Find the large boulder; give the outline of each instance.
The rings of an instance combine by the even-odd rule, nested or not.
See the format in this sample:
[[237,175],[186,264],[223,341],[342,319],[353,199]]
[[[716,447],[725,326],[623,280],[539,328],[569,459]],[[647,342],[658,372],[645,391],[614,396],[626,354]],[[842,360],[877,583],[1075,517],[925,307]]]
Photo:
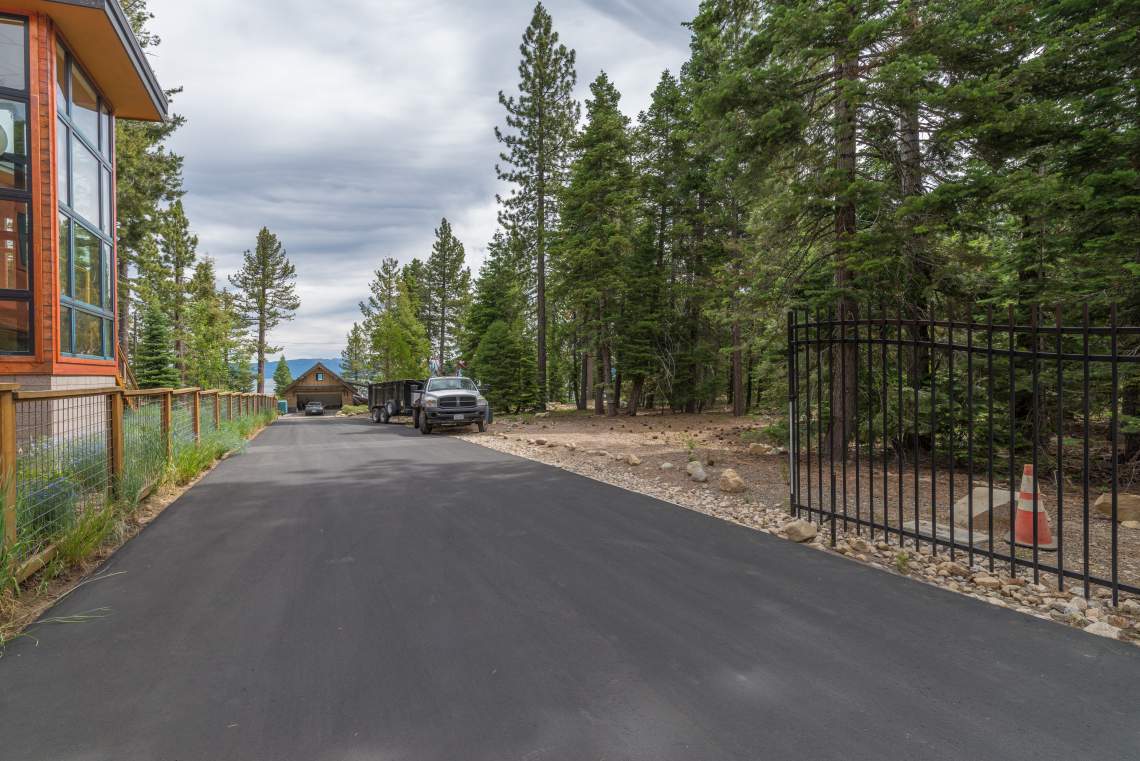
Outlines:
[[[974,532],[985,532],[989,524],[989,513],[993,510],[993,521],[996,535],[998,526],[1008,530],[1010,501],[1016,498],[1013,492],[995,486],[993,493],[993,504],[990,503],[990,486],[974,487],[972,494],[973,528]],[[955,524],[960,527],[969,527],[971,507],[970,494],[958,500],[955,504]]]
[[788,538],[793,541],[802,543],[814,539],[818,532],[817,525],[801,519],[790,522],[783,527],[783,531]]
[[722,492],[729,493],[739,493],[747,490],[747,486],[743,480],[734,469],[729,468],[723,471],[718,481],[718,487]]
[[[1127,493],[1117,493],[1117,510],[1116,519],[1121,522],[1128,521],[1140,521],[1140,495]],[[1096,511],[1105,517],[1112,518],[1112,498],[1110,493],[1104,493],[1096,500],[1093,506]]]

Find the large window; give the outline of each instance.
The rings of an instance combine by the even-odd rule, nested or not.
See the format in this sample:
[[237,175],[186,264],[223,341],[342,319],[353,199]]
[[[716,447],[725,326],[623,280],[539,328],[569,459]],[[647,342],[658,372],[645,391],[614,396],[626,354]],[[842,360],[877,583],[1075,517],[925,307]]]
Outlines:
[[32,298],[33,276],[29,238],[31,193],[28,172],[28,124],[27,27],[25,19],[0,15],[0,354],[26,354],[32,351]]
[[57,45],[56,75],[57,131],[56,148],[58,172],[61,306],[60,350],[65,355],[100,358],[114,357],[114,311],[111,267],[113,204],[112,192],[113,118],[107,105],[78,64],[61,43]]

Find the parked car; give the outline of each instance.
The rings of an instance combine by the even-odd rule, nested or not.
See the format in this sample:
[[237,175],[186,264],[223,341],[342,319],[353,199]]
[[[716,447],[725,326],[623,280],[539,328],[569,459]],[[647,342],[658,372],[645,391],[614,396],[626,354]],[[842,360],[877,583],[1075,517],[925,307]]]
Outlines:
[[324,411],[324,404],[318,401],[310,401],[305,405],[304,410],[306,416],[311,415],[323,415]]
[[437,427],[476,425],[481,432],[485,430],[489,412],[489,404],[472,380],[465,377],[431,377],[425,383],[423,391],[415,401],[413,418],[416,426],[425,436]]
[[379,383],[371,383],[368,387],[368,401],[372,422],[377,423],[388,423],[392,418],[403,415],[414,415],[414,404],[423,390],[424,380],[393,380]]

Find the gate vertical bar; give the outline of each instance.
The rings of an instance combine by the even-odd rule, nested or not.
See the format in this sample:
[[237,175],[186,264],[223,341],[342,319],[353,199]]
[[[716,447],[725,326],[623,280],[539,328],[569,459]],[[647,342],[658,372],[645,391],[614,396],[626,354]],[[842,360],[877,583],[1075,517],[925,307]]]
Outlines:
[[966,340],[967,384],[966,412],[967,426],[967,487],[968,535],[968,565],[972,567],[974,563],[974,509],[973,490],[975,465],[974,460],[974,344],[973,336],[974,332],[974,312],[972,308],[967,308],[967,336]]
[[1010,552],[1009,558],[1011,578],[1016,578],[1017,574],[1016,553],[1016,546],[1014,542],[1014,526],[1017,488],[1015,472],[1016,429],[1017,425],[1016,416],[1015,358],[1016,342],[1016,328],[1014,311],[1012,305],[1008,308],[1009,358],[1009,448],[1008,452],[1009,462],[1009,536],[1008,536]]
[[1110,351],[1111,373],[1111,420],[1110,424],[1111,456],[1111,580],[1112,602],[1114,607],[1119,604],[1118,556],[1118,462],[1119,458],[1118,447],[1119,421],[1119,364],[1117,307],[1115,303],[1110,306]]
[[994,369],[993,365],[994,353],[993,344],[995,329],[993,308],[991,304],[987,309],[987,356],[986,361],[987,375],[987,476],[988,502],[987,506],[988,566],[990,573],[995,570],[994,545],[994,451],[995,442],[994,433]]
[[1089,577],[1090,531],[1090,402],[1090,328],[1088,303],[1084,302],[1082,312],[1082,345],[1083,349],[1082,374],[1083,397],[1082,402],[1083,424],[1082,449],[1082,500],[1083,506],[1082,527],[1083,533],[1082,546],[1083,589],[1085,599],[1089,599],[1091,593]]
[[1039,508],[1039,494],[1038,477],[1040,402],[1039,384],[1040,374],[1039,335],[1039,307],[1033,304],[1030,311],[1031,321],[1031,350],[1032,366],[1031,370],[1032,384],[1032,415],[1031,426],[1032,440],[1031,461],[1033,469],[1033,497],[1032,504],[1034,516],[1032,523],[1032,558],[1034,583],[1039,583],[1039,548],[1037,512]]
[[1056,358],[1056,382],[1057,406],[1056,423],[1057,455],[1056,472],[1057,494],[1057,534],[1056,539],[1057,547],[1058,589],[1063,591],[1065,582],[1064,561],[1064,489],[1065,485],[1064,466],[1064,423],[1063,368],[1062,311],[1059,305],[1055,307],[1055,318],[1056,338],[1055,342]]

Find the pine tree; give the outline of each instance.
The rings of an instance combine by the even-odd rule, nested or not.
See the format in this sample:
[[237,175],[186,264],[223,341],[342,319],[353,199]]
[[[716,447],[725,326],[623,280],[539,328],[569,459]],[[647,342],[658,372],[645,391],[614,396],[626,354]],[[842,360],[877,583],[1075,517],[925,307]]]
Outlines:
[[395,305],[377,318],[371,334],[371,353],[379,380],[389,380],[424,377],[428,369],[428,358],[433,349],[425,327],[415,316],[409,296],[401,289],[397,296]]
[[[152,247],[164,205],[175,201],[183,195],[182,178],[183,157],[169,150],[165,143],[186,121],[181,115],[175,114],[160,122],[133,121],[120,119],[115,121],[117,273],[119,308],[119,344],[129,349],[132,307],[140,302],[134,298],[134,282],[131,277],[131,268],[148,246]],[[126,16],[142,49],[150,53],[161,44],[160,38],[146,26],[154,16],[148,11],[146,0],[126,0],[122,4]],[[168,98],[180,92],[180,87],[165,91]]]
[[360,307],[362,313],[366,319],[386,311],[394,306],[401,283],[401,269],[397,260],[390,257],[382,260],[381,265],[374,273],[373,279],[369,284],[370,295],[365,302],[361,302]]
[[152,304],[148,306],[143,316],[142,333],[133,367],[134,372],[140,388],[169,388],[178,386],[179,378],[175,365],[170,327],[166,317],[161,309]]
[[368,332],[360,323],[354,323],[346,339],[346,345],[341,355],[341,367],[343,376],[353,382],[360,383],[367,381],[372,375],[372,359],[370,355]]
[[620,96],[603,71],[590,85],[592,99],[587,99],[587,125],[575,144],[576,157],[571,166],[569,182],[560,197],[562,219],[554,253],[560,295],[574,310],[599,359],[606,396],[606,414],[616,415],[614,348],[616,335],[620,329],[623,269],[633,249],[637,207],[637,199],[632,160],[632,141],[627,118],[619,109]]
[[235,341],[235,334],[242,326],[238,316],[226,306],[229,300],[228,295],[218,291],[213,260],[207,257],[199,261],[189,284],[188,292],[185,364],[187,372],[185,382],[190,385],[206,388],[227,388],[230,381],[230,374],[227,358]]
[[236,290],[235,303],[247,324],[255,330],[254,346],[257,366],[257,393],[264,393],[266,354],[279,349],[268,344],[268,333],[283,321],[291,319],[301,304],[295,290],[296,271],[276,235],[263,227],[259,233],[255,249],[244,253],[242,270],[229,278]]
[[400,273],[400,284],[409,301],[414,314],[421,323],[427,325],[427,317],[425,311],[425,306],[427,301],[426,290],[426,266],[423,260],[414,257],[410,262],[402,267]]
[[272,377],[274,382],[275,392],[279,393],[293,383],[293,376],[283,353],[279,358]]
[[519,94],[517,99],[500,92],[499,99],[507,113],[506,122],[509,133],[496,128],[496,136],[506,149],[500,156],[503,165],[496,168],[499,178],[515,185],[509,197],[499,199],[502,206],[501,223],[523,239],[534,264],[536,293],[537,380],[539,391],[539,406],[544,407],[547,400],[547,330],[546,273],[549,240],[557,221],[556,195],[564,182],[565,169],[580,112],[578,103],[572,98],[576,81],[575,52],[560,43],[549,14],[539,2],[520,45]]
[[448,219],[444,218],[435,232],[436,238],[425,268],[424,291],[425,302],[424,306],[425,322],[433,344],[433,350],[442,370],[455,357],[457,337],[470,296],[470,271],[464,267],[465,253],[463,245],[454,235]]
[[161,294],[161,303],[172,327],[176,363],[182,383],[187,383],[188,371],[186,354],[188,337],[187,306],[190,297],[189,282],[197,257],[198,238],[191,233],[182,202],[178,200],[162,213],[159,230],[160,264],[165,275],[164,282],[159,287]]
[[471,366],[472,373],[479,380],[481,389],[490,402],[493,408],[516,412],[534,405],[536,398],[536,390],[534,380],[534,360],[524,339],[520,321],[511,326],[503,320],[497,320],[489,325],[475,351]]

